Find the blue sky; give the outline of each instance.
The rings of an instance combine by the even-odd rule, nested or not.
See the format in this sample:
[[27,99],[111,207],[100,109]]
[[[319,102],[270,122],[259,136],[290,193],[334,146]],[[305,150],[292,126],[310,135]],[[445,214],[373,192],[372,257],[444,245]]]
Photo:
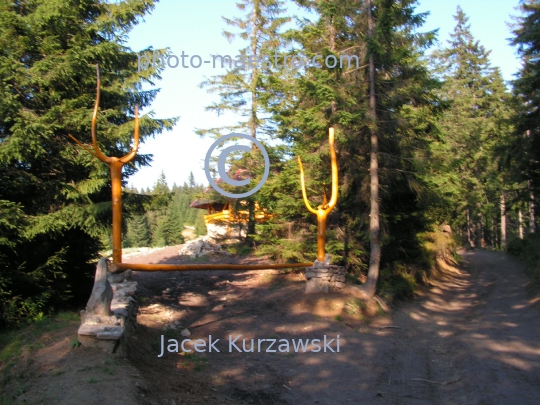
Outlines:
[[[169,185],[186,181],[190,171],[194,173],[197,182],[207,184],[203,167],[203,160],[212,142],[211,138],[201,138],[194,133],[194,128],[208,128],[231,124],[237,121],[231,114],[218,117],[213,113],[203,111],[206,106],[217,100],[217,96],[199,88],[199,84],[207,77],[223,73],[222,69],[214,69],[209,65],[203,64],[199,69],[167,68],[155,86],[162,89],[150,108],[144,109],[143,114],[153,110],[156,117],[168,117],[179,116],[180,120],[173,130],[159,135],[154,139],[149,139],[140,147],[140,152],[154,154],[154,161],[151,167],[144,168],[129,179],[129,183],[138,188],[152,187],[161,171],[165,173]],[[221,16],[232,17],[240,15],[234,0],[161,0],[150,15],[131,32],[128,44],[135,52],[147,47],[162,48],[169,47],[176,56],[183,52],[187,55],[199,54],[204,61],[212,54],[225,54],[236,55],[244,45],[240,40],[229,43],[221,32],[227,27]],[[519,12],[515,9],[519,0],[420,0],[417,12],[429,11],[430,15],[424,26],[424,31],[439,29],[439,41],[444,45],[455,24],[453,16],[459,4],[469,18],[473,35],[487,50],[491,50],[490,58],[493,66],[500,67],[505,80],[511,80],[519,65],[514,49],[509,45],[507,38],[511,37],[510,29],[507,25]]]

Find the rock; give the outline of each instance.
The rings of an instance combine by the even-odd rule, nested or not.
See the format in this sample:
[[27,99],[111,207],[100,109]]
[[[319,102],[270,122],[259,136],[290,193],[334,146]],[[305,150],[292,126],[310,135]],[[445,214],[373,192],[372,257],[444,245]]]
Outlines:
[[79,328],[78,333],[79,335],[90,336],[94,336],[99,339],[108,340],[118,340],[121,338],[124,331],[124,328],[120,326],[90,325],[83,325]]
[[133,335],[136,327],[137,303],[132,296],[136,293],[137,282],[130,281],[132,272],[128,270],[122,273],[114,274],[107,273],[107,259],[101,259],[98,263],[93,290],[85,312],[81,310],[81,325],[78,331],[79,342],[86,347],[96,347],[123,357],[127,355],[127,335]]
[[124,327],[111,328],[113,327],[107,327],[101,331],[96,334],[96,338],[103,340],[118,340],[121,338],[124,331]]
[[443,234],[444,233],[452,234],[452,230],[450,226],[451,225],[446,224],[444,225],[443,225],[441,230],[442,230]]
[[125,348],[121,344],[122,339],[116,340],[99,339],[95,336],[86,335],[78,334],[78,340],[83,347],[92,347],[100,349],[108,353],[112,354],[116,354],[122,357],[126,357]]
[[306,285],[305,294],[315,293],[328,292],[330,288],[343,288],[345,280],[345,271],[344,267],[329,264],[331,261],[330,255],[327,254],[323,262],[316,261],[313,266],[306,268],[305,275],[307,281]]
[[128,314],[128,313],[127,309],[123,308],[118,308],[113,311],[113,314],[117,316],[127,318]]
[[128,269],[121,273],[113,273],[115,274],[109,273],[108,275],[108,279],[110,283],[119,283],[132,281],[132,270]]
[[312,278],[308,280],[307,280],[305,292],[306,294],[317,293],[322,293],[320,292],[328,293],[329,289],[329,283],[328,281],[324,281],[320,278]]
[[196,239],[185,244],[182,247],[178,252],[179,255],[184,255],[193,258],[201,257],[207,255],[211,255],[216,254],[230,256],[230,253],[223,249],[223,247],[219,244],[215,243],[213,239],[207,236],[205,236]]
[[89,300],[86,307],[86,313],[92,313],[90,314],[109,316],[111,312],[110,306],[113,298],[113,290],[107,278],[107,258],[101,258],[97,265],[93,289]]
[[191,331],[190,333],[189,329],[186,328],[182,330],[180,334],[181,334],[182,337],[190,337],[191,335]]
[[224,240],[229,239],[244,238],[248,235],[246,234],[247,228],[244,224],[229,224],[211,223],[207,225],[207,238],[214,240]]
[[198,257],[200,255],[203,245],[204,242],[199,238],[189,242],[184,245],[179,251],[179,255],[185,255],[194,258]]

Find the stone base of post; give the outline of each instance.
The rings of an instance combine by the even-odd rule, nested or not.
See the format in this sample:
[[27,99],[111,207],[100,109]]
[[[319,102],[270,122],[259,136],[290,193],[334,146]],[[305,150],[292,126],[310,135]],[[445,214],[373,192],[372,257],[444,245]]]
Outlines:
[[327,293],[332,290],[338,290],[344,287],[345,279],[345,269],[341,266],[331,265],[330,255],[326,254],[324,262],[316,261],[313,266],[306,268],[305,273],[306,281],[307,279],[305,292],[306,294],[317,293]]
[[[137,303],[134,297],[138,283],[131,279],[132,271],[128,270],[120,274],[112,274],[107,271],[107,259],[101,259],[97,272],[102,272],[104,276],[100,282],[107,287],[102,289],[96,288],[96,284],[86,309],[81,312],[81,325],[78,330],[78,339],[82,346],[99,348],[109,353],[123,357],[127,356],[127,339],[134,334],[136,329]],[[106,297],[100,290],[106,291],[111,290],[110,296]],[[90,305],[96,302],[100,305]],[[95,309],[102,308],[101,312]]]

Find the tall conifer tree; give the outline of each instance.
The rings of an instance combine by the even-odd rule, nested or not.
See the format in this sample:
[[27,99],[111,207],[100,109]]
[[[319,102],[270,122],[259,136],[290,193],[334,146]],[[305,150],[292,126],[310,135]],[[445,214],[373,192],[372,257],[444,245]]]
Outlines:
[[534,233],[536,229],[535,197],[540,194],[540,81],[540,0],[521,0],[520,6],[523,16],[519,18],[513,31],[514,37],[511,42],[515,45],[522,60],[522,66],[513,84],[517,102],[517,114],[515,135],[512,146],[514,169],[526,184],[526,192],[522,198],[529,203],[529,215],[530,219],[529,232]]
[[[97,127],[99,147],[109,156],[122,156],[130,150],[133,131],[134,108],[149,106],[157,91],[141,91],[142,82],[158,77],[158,73],[154,68],[138,74],[136,53],[125,46],[126,36],[139,19],[154,7],[154,0],[136,0],[113,2],[98,0],[46,0],[16,1],[0,0],[0,174],[0,209],[17,218],[11,224],[17,224],[19,237],[11,241],[9,253],[0,256],[0,286],[12,299],[0,298],[0,323],[35,316],[75,297],[86,298],[93,271],[90,261],[97,259],[100,232],[110,221],[111,192],[108,167],[77,146],[67,136],[71,134],[86,144],[90,144],[90,124],[96,92],[96,64],[101,68],[101,101]],[[146,116],[140,119],[141,140],[172,127],[174,119],[159,120]],[[133,164],[125,167],[124,178],[151,161],[150,155],[139,155]]]
[[[284,2],[280,0],[242,0],[237,4],[237,8],[245,13],[242,17],[224,18],[225,22],[239,32],[224,31],[224,35],[231,41],[237,37],[249,43],[246,47],[240,50],[240,55],[229,64],[230,68],[226,74],[215,76],[203,82],[200,87],[207,87],[209,92],[219,94],[220,100],[205,109],[215,111],[218,115],[223,111],[231,111],[244,118],[235,125],[221,128],[203,129],[196,130],[200,135],[212,134],[216,137],[224,135],[224,131],[242,132],[247,131],[254,139],[267,132],[265,125],[266,113],[261,103],[265,90],[265,83],[272,74],[273,55],[279,51],[280,45],[279,29],[288,19],[281,16],[284,11],[283,6]],[[232,176],[238,168],[252,178],[251,187],[256,183],[256,173],[261,171],[262,155],[253,149],[248,156],[244,155],[243,163],[237,163],[232,169]],[[248,234],[255,234],[255,221],[254,212],[255,196],[246,197],[249,207]],[[242,193],[238,189],[235,193]]]
[[421,176],[425,160],[425,152],[432,136],[438,101],[433,92],[438,82],[430,77],[425,65],[420,59],[423,52],[434,41],[434,32],[417,33],[427,14],[414,14],[416,1],[334,1],[299,1],[298,3],[317,12],[319,17],[315,22],[303,21],[303,28],[294,36],[308,56],[320,53],[326,64],[319,69],[309,67],[292,88],[295,93],[275,116],[282,124],[283,137],[294,141],[293,149],[305,158],[309,172],[308,177],[317,179],[317,194],[321,194],[320,184],[328,181],[329,170],[328,153],[320,144],[326,144],[327,130],[330,125],[337,127],[338,156],[342,183],[338,212],[330,220],[342,225],[346,231],[341,235],[344,245],[341,254],[349,261],[349,243],[361,254],[357,244],[371,246],[368,282],[364,288],[367,295],[374,295],[381,265],[397,260],[413,260],[421,254],[416,234],[426,229],[427,224],[418,213],[423,209],[419,191],[427,187]]
[[473,245],[481,246],[482,239],[493,239],[491,234],[501,211],[501,235],[505,234],[503,225],[506,210],[498,211],[503,204],[505,190],[509,189],[509,180],[496,156],[496,148],[503,143],[511,130],[506,120],[510,117],[509,96],[499,70],[491,66],[489,59],[489,52],[473,38],[466,14],[458,7],[455,17],[456,26],[448,42],[448,47],[435,52],[438,61],[436,69],[444,83],[440,93],[441,99],[449,104],[449,108],[441,119],[440,124],[444,139],[437,154],[446,163],[442,171],[446,177],[438,191],[447,195],[453,207],[454,217],[446,220],[454,220],[461,226],[465,226],[467,237]]

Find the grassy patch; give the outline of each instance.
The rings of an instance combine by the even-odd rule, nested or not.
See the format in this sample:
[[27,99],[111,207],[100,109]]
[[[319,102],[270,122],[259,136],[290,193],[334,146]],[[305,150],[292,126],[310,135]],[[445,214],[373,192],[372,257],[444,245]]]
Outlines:
[[167,327],[164,333],[164,336],[165,340],[172,339],[178,339],[178,331],[169,327]]
[[354,317],[358,317],[358,319],[362,319],[363,317],[363,312],[366,308],[366,304],[358,298],[353,298],[355,299],[350,300],[345,303],[345,307],[344,309],[347,314]]
[[377,294],[383,297],[390,302],[394,299],[411,299],[420,284],[427,285],[430,280],[444,278],[445,274],[438,264],[441,260],[449,264],[455,264],[459,262],[459,257],[456,251],[458,244],[458,235],[451,236],[439,230],[430,232],[424,232],[416,235],[417,241],[420,247],[419,254],[411,260],[407,262],[399,262],[395,261],[387,264],[381,269],[378,286]]
[[227,251],[233,255],[237,255],[244,256],[252,254],[254,251],[253,247],[249,245],[247,245],[241,242],[237,243],[228,245],[225,247],[226,251]]
[[386,312],[382,307],[378,301],[377,302],[377,308],[378,306],[377,315],[380,316],[387,316],[387,314]]
[[42,347],[42,343],[39,340],[44,333],[58,331],[66,327],[75,321],[80,321],[79,314],[74,312],[62,312],[48,317],[44,317],[32,322],[26,326],[6,332],[0,333],[0,363],[7,364],[16,359],[21,353],[22,349],[26,347],[30,350],[36,350]]
[[415,278],[414,271],[407,266],[394,263],[393,265],[382,269],[380,274],[379,289],[381,295],[388,293],[397,298],[412,298],[417,287],[417,283]]
[[193,368],[194,371],[200,371],[204,370],[205,367],[208,362],[208,358],[198,356],[194,353],[189,353],[183,352],[182,355],[185,360],[186,361],[179,363],[182,365],[186,367]]
[[102,369],[103,373],[104,373],[108,375],[114,375],[115,373],[115,372],[112,368],[108,367],[105,367]]

